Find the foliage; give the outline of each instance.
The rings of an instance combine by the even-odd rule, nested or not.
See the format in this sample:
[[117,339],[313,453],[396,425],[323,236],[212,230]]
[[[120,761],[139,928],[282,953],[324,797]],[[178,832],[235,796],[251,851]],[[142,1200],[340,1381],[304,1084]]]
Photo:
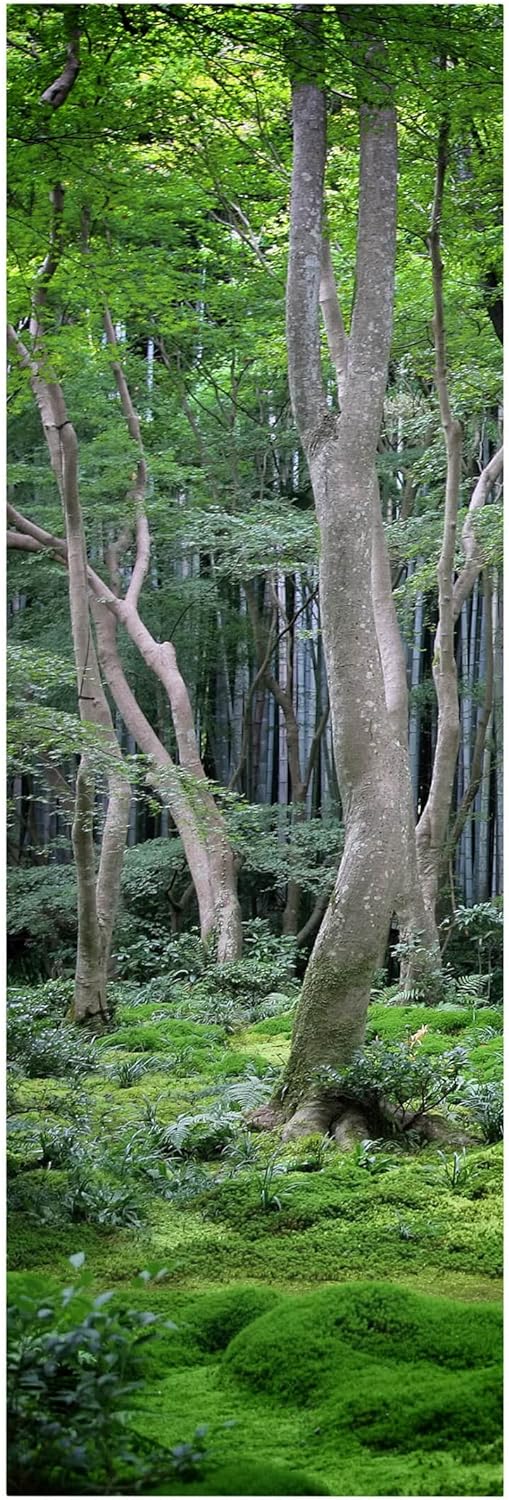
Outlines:
[[99,1053],[95,1040],[84,1035],[71,1025],[43,1026],[33,1018],[25,996],[19,995],[9,1004],[7,1023],[7,1055],[9,1064],[31,1078],[66,1077],[78,1079],[81,1075],[99,1068]]
[[491,1003],[501,996],[502,974],[503,924],[502,898],[468,906],[458,905],[452,918],[446,918],[442,924],[448,946],[448,957],[460,972],[465,972],[476,963],[478,976],[484,978],[487,1003]]
[[465,1091],[464,1100],[469,1114],[481,1130],[483,1139],[489,1144],[502,1140],[503,1136],[503,1087],[502,1083],[494,1081],[485,1083],[471,1082]]
[[[41,1301],[24,1293],[8,1307],[7,1394],[9,1454],[9,1485],[11,1493],[112,1493],[124,1482],[136,1487],[161,1474],[161,1453],[152,1451],[124,1425],[126,1413],[133,1405],[136,1391],[140,1389],[145,1342],[153,1337],[158,1319],[154,1312],[111,1308],[111,1291],[92,1297],[83,1278],[63,1291],[58,1299]],[[71,1257],[74,1271],[80,1270],[86,1257],[81,1252]]]
[[345,1099],[356,1101],[369,1109],[386,1104],[393,1106],[392,1118],[395,1129],[410,1130],[426,1114],[444,1104],[446,1100],[459,1093],[463,1085],[463,1070],[467,1056],[465,1049],[457,1047],[441,1054],[439,1059],[412,1048],[405,1042],[389,1049],[383,1042],[373,1042],[363,1051],[359,1051],[349,1066],[340,1071],[325,1067],[319,1076],[326,1089]]
[[77,928],[77,906],[75,871],[64,866],[50,865],[46,867],[33,869],[9,868],[8,875],[7,931],[9,964],[12,978],[26,979],[30,982],[41,976],[51,974],[60,967],[70,967],[74,960]]

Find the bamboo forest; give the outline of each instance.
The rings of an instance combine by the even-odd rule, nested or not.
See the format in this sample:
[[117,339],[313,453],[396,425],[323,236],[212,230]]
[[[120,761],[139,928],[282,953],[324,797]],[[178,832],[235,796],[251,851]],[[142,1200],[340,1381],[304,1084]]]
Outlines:
[[503,789],[502,784],[502,6],[494,3],[126,3],[7,5],[7,1180],[8,1218],[7,1417],[9,1495],[501,1496],[502,986]]

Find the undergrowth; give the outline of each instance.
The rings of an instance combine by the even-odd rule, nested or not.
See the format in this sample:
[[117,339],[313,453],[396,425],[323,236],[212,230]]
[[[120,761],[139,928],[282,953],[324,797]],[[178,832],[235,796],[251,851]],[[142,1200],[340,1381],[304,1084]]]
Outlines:
[[[92,1042],[64,1022],[70,996],[67,980],[9,992],[8,1178],[10,1206],[11,1295],[53,1306],[54,1328],[60,1327],[57,1306],[69,1278],[68,1257],[81,1251],[89,1271],[87,1316],[95,1317],[90,1300],[111,1289],[107,1317],[137,1311],[157,1316],[157,1333],[142,1347],[142,1391],[126,1404],[115,1472],[96,1474],[96,1493],[112,1493],[128,1479],[131,1493],[373,1493],[497,1494],[498,1488],[496,1380],[498,1373],[502,1100],[500,1078],[500,1012],[469,999],[436,1007],[394,1006],[378,996],[370,1008],[366,1049],[352,1081],[352,1092],[392,1088],[398,1109],[445,1108],[451,1128],[468,1132],[467,1146],[421,1144],[410,1128],[388,1140],[377,1133],[346,1154],[320,1135],[284,1145],[277,1134],[255,1135],[246,1122],[249,1112],[269,1098],[288,1050],[293,1016],[292,988],[266,990],[233,974],[214,999],[212,970],[199,967],[191,946],[171,981],[115,985],[116,1020],[100,1041]],[[41,1438],[28,1397],[19,1442],[39,1474],[56,1461],[48,1433]],[[87,1493],[80,1452],[72,1458],[75,1493]],[[40,1366],[44,1317],[28,1340]],[[75,1316],[85,1350],[82,1306],[78,1296],[64,1315]],[[69,1492],[52,1467],[52,1493]],[[66,1359],[70,1347],[56,1344],[51,1358]],[[164,1469],[146,1469],[151,1448]],[[36,1456],[26,1433],[37,1428]],[[12,1492],[27,1478],[20,1468]],[[13,1316],[20,1343],[20,1311]]]

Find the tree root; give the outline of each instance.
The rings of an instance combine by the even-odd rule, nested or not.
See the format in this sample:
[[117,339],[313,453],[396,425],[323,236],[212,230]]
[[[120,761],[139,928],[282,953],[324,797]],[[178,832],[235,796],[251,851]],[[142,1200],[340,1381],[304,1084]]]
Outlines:
[[322,1100],[312,1100],[299,1106],[284,1126],[282,1132],[282,1140],[286,1141],[313,1134],[326,1135],[330,1130],[334,1112],[334,1106]]
[[262,1106],[246,1114],[245,1119],[250,1128],[256,1131],[272,1131],[280,1128],[284,1121],[285,1117],[284,1112],[281,1105],[277,1101]]
[[420,1144],[435,1143],[439,1146],[474,1146],[479,1143],[479,1137],[465,1131],[439,1114],[416,1115],[392,1105],[387,1101],[380,1101],[376,1109],[365,1110],[358,1104],[336,1098],[336,1100],[310,1099],[297,1106],[288,1119],[285,1114],[284,1105],[277,1099],[251,1112],[246,1118],[250,1128],[259,1131],[279,1131],[284,1143],[313,1134],[330,1135],[340,1150],[348,1151],[358,1142],[365,1139],[384,1139],[396,1141],[411,1131]]

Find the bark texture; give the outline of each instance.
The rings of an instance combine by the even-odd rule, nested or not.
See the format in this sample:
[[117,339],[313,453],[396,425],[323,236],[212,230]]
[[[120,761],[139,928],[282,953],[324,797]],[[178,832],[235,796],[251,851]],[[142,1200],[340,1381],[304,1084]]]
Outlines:
[[[346,1063],[363,1040],[371,977],[386,939],[397,887],[399,812],[391,766],[392,738],[374,616],[371,584],[375,459],[383,405],[392,323],[396,211],[397,146],[395,113],[388,89],[379,104],[360,102],[361,155],[355,301],[346,368],[341,377],[341,417],[335,416],[327,406],[320,364],[319,301],[322,266],[322,202],[326,143],[324,92],[315,84],[297,82],[292,89],[294,146],[287,304],[287,335],[292,406],[309,467],[321,536],[320,589],[325,656],[329,682],[334,750],[345,823],[345,846],[336,884],[307,968],[281,1095],[287,1114],[296,1111],[289,1128],[293,1133],[312,1128],[310,1110],[324,1114],[317,1074],[322,1065]],[[350,29],[348,11],[343,29]]]

